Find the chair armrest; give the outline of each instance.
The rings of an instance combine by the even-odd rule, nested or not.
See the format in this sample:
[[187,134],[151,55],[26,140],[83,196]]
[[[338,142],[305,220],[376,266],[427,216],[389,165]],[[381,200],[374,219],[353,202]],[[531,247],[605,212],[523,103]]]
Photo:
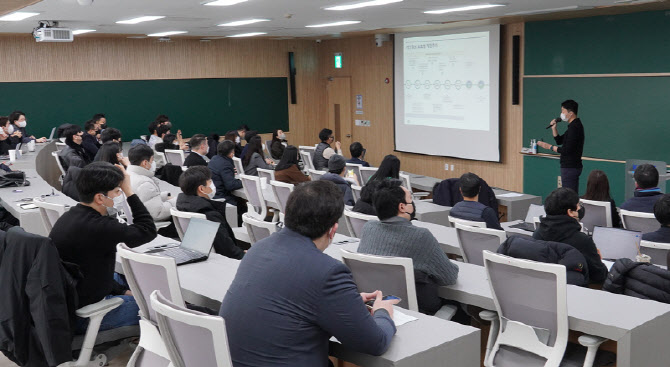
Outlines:
[[77,310],[76,315],[83,318],[90,318],[99,315],[103,315],[120,306],[124,302],[122,298],[116,297],[106,299],[93,304],[88,305]]
[[583,335],[578,338],[578,340],[579,344],[585,347],[596,347],[598,346],[607,340],[607,339],[604,338],[591,335]]
[[479,317],[484,320],[487,321],[493,321],[498,319],[498,315],[496,311],[484,310],[479,313]]

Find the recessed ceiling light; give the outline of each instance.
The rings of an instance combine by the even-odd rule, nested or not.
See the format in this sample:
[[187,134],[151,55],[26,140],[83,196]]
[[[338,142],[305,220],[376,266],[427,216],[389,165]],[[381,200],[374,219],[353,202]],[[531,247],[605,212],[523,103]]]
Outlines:
[[366,7],[377,6],[385,5],[393,3],[401,2],[404,0],[370,0],[372,1],[367,1],[353,4],[343,5],[336,6],[325,8],[325,10],[340,10],[338,11],[348,10]]
[[523,15],[534,14],[552,12],[571,10],[574,10],[580,8],[579,6],[575,5],[573,6],[569,6],[557,8],[544,9],[536,10],[532,10],[515,12],[504,14],[507,15]]
[[209,6],[229,6],[248,1],[249,0],[215,0],[217,1],[213,1],[205,3],[204,5]]
[[355,24],[361,23],[361,21],[338,21],[340,22],[327,23],[323,24],[311,25],[306,26],[306,27],[311,28],[324,27],[341,26]]
[[173,35],[182,34],[187,33],[187,31],[167,31],[165,32],[154,33],[152,34],[147,34],[147,36],[152,37],[165,37]]
[[41,13],[31,12],[14,12],[1,17],[0,16],[0,21],[20,21],[40,14]]
[[270,21],[270,19],[250,19],[246,20],[243,20],[220,24],[217,26],[222,26],[222,27],[226,26],[229,27],[240,26],[257,23]]
[[143,16],[141,17],[119,21],[115,22],[118,24],[135,24],[143,22],[152,21],[165,18],[165,16]]
[[483,4],[481,5],[476,5],[460,7],[452,8],[437,10],[426,11],[423,13],[428,14],[442,14],[452,12],[467,11],[472,10],[485,9],[489,8],[505,6],[506,5],[500,4]]
[[268,34],[265,32],[250,32],[252,33],[248,33],[238,34],[229,36],[227,37],[233,38],[246,37],[250,37],[255,36]]
[[72,31],[73,35],[78,35],[87,33],[96,32],[96,30],[90,29],[80,29]]

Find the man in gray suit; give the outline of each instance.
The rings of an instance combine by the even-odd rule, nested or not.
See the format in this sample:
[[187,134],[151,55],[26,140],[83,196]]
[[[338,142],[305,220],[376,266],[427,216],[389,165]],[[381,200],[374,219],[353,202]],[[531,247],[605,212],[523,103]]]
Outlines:
[[[381,355],[386,351],[396,330],[392,319],[395,300],[383,301],[381,292],[359,293],[350,271],[343,263],[323,253],[330,244],[338,228],[338,221],[344,211],[342,192],[332,182],[317,181],[301,184],[291,193],[286,206],[285,229],[253,245],[242,261],[235,278],[222,303],[220,314],[225,320],[234,367],[290,366],[321,367],[328,366],[328,341],[333,335],[344,345],[353,350],[374,355]],[[375,300],[370,312],[363,302]]]

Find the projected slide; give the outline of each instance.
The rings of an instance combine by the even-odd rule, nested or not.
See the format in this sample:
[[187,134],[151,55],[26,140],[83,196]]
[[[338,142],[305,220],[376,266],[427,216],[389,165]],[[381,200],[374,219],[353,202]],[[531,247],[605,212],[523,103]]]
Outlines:
[[458,129],[489,130],[489,32],[475,32],[477,33],[405,38],[404,46],[405,123],[411,125],[423,125]]
[[500,25],[487,26],[426,32],[396,34],[394,40],[394,114],[395,150],[404,152],[496,162],[500,162],[499,121],[499,99]]

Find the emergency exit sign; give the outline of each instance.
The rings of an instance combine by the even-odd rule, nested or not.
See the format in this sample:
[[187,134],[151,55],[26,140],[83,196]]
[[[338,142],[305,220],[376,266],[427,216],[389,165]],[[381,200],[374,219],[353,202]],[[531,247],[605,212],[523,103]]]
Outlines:
[[342,53],[335,53],[334,56],[334,64],[335,68],[339,69],[342,68]]

